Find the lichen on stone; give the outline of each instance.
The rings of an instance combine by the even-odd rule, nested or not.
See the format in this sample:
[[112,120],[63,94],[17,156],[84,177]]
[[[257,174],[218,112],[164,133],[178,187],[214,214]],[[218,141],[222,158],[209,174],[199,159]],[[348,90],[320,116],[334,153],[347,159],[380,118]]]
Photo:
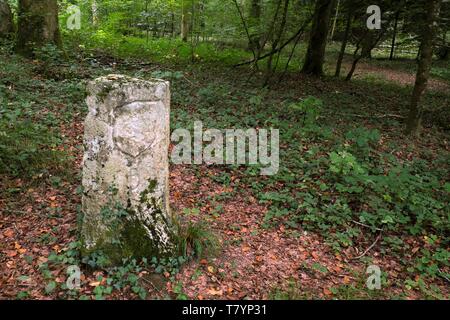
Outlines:
[[113,85],[110,83],[106,83],[101,86],[101,90],[97,93],[97,102],[101,103],[105,102],[105,100],[113,89]]
[[[163,81],[145,81],[118,75],[111,75],[89,82],[87,102],[90,110],[85,122],[85,154],[83,160],[83,186],[85,190],[82,201],[84,216],[82,228],[83,244],[85,253],[100,251],[109,256],[112,262],[131,257],[136,258],[169,255],[173,252],[174,235],[168,205],[168,162],[170,97],[168,83]],[[117,188],[117,192],[111,195],[108,190],[112,184]],[[119,210],[117,204],[121,205],[120,214],[115,215],[114,210]]]

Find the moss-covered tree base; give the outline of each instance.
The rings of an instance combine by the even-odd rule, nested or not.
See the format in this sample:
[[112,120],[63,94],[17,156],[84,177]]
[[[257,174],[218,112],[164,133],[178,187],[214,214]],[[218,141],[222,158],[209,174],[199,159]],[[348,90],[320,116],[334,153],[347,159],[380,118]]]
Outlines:
[[19,0],[18,33],[17,38],[16,51],[22,55],[30,57],[33,55],[34,51],[48,44],[52,44],[61,48],[61,38],[59,29],[58,14],[58,5],[56,0]]

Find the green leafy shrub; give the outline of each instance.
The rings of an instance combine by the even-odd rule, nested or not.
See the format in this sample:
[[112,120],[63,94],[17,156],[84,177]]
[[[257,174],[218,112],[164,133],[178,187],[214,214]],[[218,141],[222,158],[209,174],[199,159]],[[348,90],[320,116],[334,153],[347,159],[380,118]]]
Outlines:
[[374,146],[379,142],[380,138],[380,134],[378,130],[369,130],[363,127],[359,127],[348,132],[344,137],[352,142],[351,151],[360,158],[364,159],[368,157]]
[[303,126],[308,127],[315,125],[320,116],[323,106],[323,101],[313,96],[310,96],[305,99],[297,103],[291,104],[288,108],[298,117],[302,120]]
[[65,154],[57,149],[61,141],[46,127],[28,120],[24,120],[20,119],[21,114],[20,110],[12,111],[8,111],[0,110],[0,173],[9,174],[15,176],[20,174],[31,175],[54,169],[52,170],[62,171],[67,158]]
[[329,166],[330,171],[337,174],[346,175],[353,173],[357,174],[361,174],[365,171],[360,165],[355,157],[350,153],[346,151],[341,151],[335,152],[330,153],[330,168]]

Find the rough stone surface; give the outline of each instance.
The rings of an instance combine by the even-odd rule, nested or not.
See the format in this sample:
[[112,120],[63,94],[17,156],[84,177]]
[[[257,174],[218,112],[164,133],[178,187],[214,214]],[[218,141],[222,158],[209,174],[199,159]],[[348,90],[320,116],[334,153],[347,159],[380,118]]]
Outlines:
[[119,75],[110,75],[90,82],[87,88],[88,92],[87,103],[89,110],[85,123],[85,152],[83,162],[83,195],[82,204],[84,216],[82,228],[82,239],[85,254],[100,250],[114,261],[127,257],[149,257],[170,255],[174,247],[173,242],[172,221],[169,210],[168,189],[168,153],[170,134],[170,94],[169,83],[161,80],[144,81]]
[[14,27],[12,13],[8,4],[5,0],[0,0],[0,38],[5,37],[7,37],[14,32]]

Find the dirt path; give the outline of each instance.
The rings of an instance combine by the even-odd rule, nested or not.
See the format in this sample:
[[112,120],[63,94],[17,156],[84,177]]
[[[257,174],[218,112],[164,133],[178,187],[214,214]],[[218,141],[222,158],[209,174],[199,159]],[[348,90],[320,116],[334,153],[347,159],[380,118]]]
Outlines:
[[[371,64],[364,61],[359,63],[355,72],[354,79],[363,78],[369,74],[372,76],[380,77],[388,81],[397,83],[402,86],[413,86],[415,82],[416,75],[405,71],[388,68]],[[447,92],[450,91],[450,84],[441,79],[431,78],[428,83],[428,90],[439,91]],[[350,70],[350,62],[345,62],[344,66],[346,70]]]

